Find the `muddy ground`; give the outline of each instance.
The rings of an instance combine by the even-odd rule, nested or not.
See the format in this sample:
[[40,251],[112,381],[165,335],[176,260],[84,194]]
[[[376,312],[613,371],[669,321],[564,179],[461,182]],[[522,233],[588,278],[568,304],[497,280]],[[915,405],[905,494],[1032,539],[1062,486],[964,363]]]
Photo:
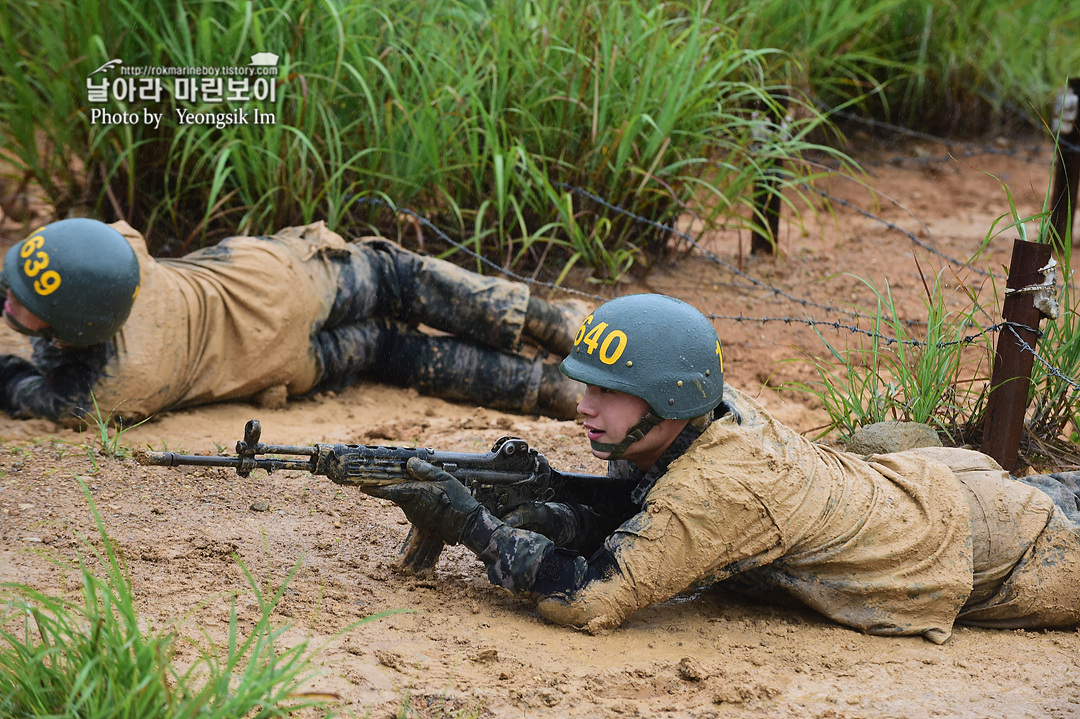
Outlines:
[[[224,638],[231,594],[237,593],[244,627],[258,610],[234,554],[263,581],[280,582],[300,562],[274,620],[292,625],[290,640],[308,636],[321,648],[314,661],[322,672],[310,688],[337,693],[346,712],[382,718],[396,716],[409,704],[408,716],[445,716],[458,712],[485,717],[1063,717],[1080,716],[1080,636],[1075,632],[992,631],[961,628],[941,647],[917,638],[875,638],[832,624],[809,610],[759,606],[718,590],[705,590],[641,611],[618,629],[597,637],[548,624],[529,606],[488,585],[481,564],[458,548],[445,550],[432,576],[418,579],[398,570],[398,551],[409,527],[397,508],[313,476],[288,472],[242,479],[224,470],[153,469],[88,451],[94,435],[74,433],[47,422],[0,420],[0,578],[58,591],[60,578],[38,553],[71,556],[94,524],[77,479],[84,479],[129,567],[140,608],[151,625]],[[124,434],[125,445],[213,454],[240,439],[246,419],[261,418],[264,442],[284,444],[327,442],[395,444],[481,453],[504,433],[525,437],[560,469],[600,473],[577,423],[509,414],[421,397],[413,391],[364,384],[340,393],[296,401],[274,411],[236,403],[164,414]],[[860,184],[838,178],[821,187],[903,228],[949,257],[968,258],[1009,204],[1005,192],[989,172],[1009,185],[1022,214],[1037,213],[1050,174],[1049,148],[1032,151],[1028,139],[1004,137],[973,157],[930,163],[947,149],[931,145],[861,151],[866,184],[882,193],[874,200]],[[827,305],[870,300],[869,290],[846,271],[880,283],[885,277],[911,317],[920,315],[923,288],[914,257],[928,275],[948,264],[909,238],[841,205],[832,214],[804,212],[804,225],[782,223],[780,259],[747,258],[748,236],[721,232],[705,239],[705,248],[771,287]],[[726,356],[726,380],[754,394],[783,421],[804,432],[826,423],[820,408],[808,397],[773,390],[785,379],[809,376],[805,367],[784,362],[817,343],[812,330],[796,323],[717,321]],[[611,291],[581,283],[590,292],[664,291],[717,315],[763,317],[831,316],[781,298],[764,286],[751,288],[698,251]],[[1007,264],[1015,231],[993,239],[979,265],[997,270]],[[359,618],[397,607],[414,610],[338,633]],[[5,329],[0,332],[3,351],[21,351],[22,340]],[[949,281],[982,282],[977,276],[960,272]]]

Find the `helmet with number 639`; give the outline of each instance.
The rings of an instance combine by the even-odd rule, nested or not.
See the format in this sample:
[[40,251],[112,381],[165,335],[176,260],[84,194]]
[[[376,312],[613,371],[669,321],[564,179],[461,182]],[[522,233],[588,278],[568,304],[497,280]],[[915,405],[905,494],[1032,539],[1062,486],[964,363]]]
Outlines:
[[710,321],[697,309],[677,299],[657,294],[635,294],[614,299],[598,307],[581,325],[571,352],[561,364],[561,371],[567,376],[584,383],[627,393],[644,399],[655,414],[665,419],[689,419],[705,414],[720,403],[723,395],[723,358],[719,338]]
[[50,223],[8,250],[4,260],[4,279],[17,300],[33,314],[50,325],[56,337],[70,345],[85,346],[103,342],[117,332],[127,319],[139,290],[140,276],[138,261],[133,249],[119,232],[101,221],[77,218]]

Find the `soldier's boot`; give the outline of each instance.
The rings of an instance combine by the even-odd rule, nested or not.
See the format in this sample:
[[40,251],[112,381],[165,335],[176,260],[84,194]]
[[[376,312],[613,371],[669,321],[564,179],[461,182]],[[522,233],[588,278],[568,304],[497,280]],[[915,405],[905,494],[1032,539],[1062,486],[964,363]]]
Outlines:
[[560,357],[565,357],[572,350],[577,331],[590,310],[587,304],[579,300],[569,300],[556,304],[531,296],[528,301],[523,332],[528,337],[534,340],[543,348]]
[[545,364],[542,368],[541,379],[537,396],[537,409],[538,413],[558,419],[568,420],[576,418],[578,414],[577,406],[584,396],[585,385],[567,377],[560,372],[557,364]]

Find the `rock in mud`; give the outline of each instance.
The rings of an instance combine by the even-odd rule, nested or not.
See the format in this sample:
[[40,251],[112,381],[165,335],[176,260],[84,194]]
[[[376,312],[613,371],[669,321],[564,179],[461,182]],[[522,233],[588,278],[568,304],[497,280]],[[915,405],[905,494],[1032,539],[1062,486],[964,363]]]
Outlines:
[[848,449],[854,453],[864,455],[898,452],[921,447],[941,447],[942,443],[935,430],[929,425],[914,422],[884,421],[862,427],[854,433],[848,444]]

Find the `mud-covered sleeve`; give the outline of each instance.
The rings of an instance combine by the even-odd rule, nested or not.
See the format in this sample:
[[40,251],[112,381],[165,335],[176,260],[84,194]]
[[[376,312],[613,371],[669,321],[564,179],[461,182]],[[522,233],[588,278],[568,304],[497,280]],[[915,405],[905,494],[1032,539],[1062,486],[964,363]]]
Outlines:
[[634,611],[665,600],[705,581],[715,581],[770,562],[783,554],[779,533],[767,510],[748,492],[736,487],[719,506],[716,497],[705,499],[692,489],[691,496],[681,497],[679,492],[663,492],[606,538],[602,548],[589,557],[555,545],[543,535],[512,528],[488,516],[470,546],[487,566],[490,582],[535,600],[542,615],[554,622],[596,630],[618,626]]
[[551,582],[537,582],[532,589],[540,613],[551,621],[597,630],[618,626],[635,611],[666,600],[700,584],[718,581],[737,573],[768,564],[783,555],[781,539],[775,523],[760,503],[748,495],[732,503],[695,496],[687,502],[665,495],[647,502],[644,510],[623,524],[607,538],[602,549],[588,559],[552,553],[547,566],[542,567],[541,578],[552,577]]
[[82,416],[92,407],[91,391],[95,378],[100,376],[104,365],[104,350],[102,346],[65,351],[42,341],[35,349],[33,362],[14,355],[0,355],[0,408],[18,419],[43,418],[59,422],[70,421]]

